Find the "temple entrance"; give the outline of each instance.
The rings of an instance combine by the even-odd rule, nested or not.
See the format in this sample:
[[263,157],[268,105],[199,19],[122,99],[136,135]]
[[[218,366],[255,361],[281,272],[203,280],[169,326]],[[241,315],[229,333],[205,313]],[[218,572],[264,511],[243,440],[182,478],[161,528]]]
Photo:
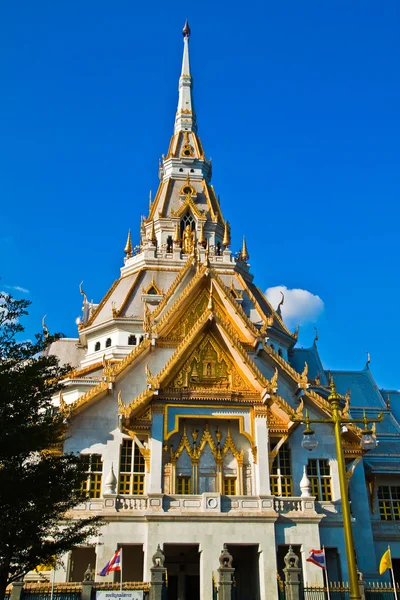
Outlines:
[[165,566],[167,570],[168,593],[167,600],[200,600],[200,579],[199,570],[200,564],[199,545],[164,544]]
[[250,545],[243,545],[227,544],[228,550],[231,554],[233,558],[233,566],[235,569],[235,587],[233,591],[233,597],[236,600],[260,600],[259,565],[259,557],[258,544]]
[[71,582],[82,582],[84,578],[84,574],[89,564],[94,572],[96,565],[96,554],[95,547],[76,547],[71,552],[69,564],[69,575],[68,580]]

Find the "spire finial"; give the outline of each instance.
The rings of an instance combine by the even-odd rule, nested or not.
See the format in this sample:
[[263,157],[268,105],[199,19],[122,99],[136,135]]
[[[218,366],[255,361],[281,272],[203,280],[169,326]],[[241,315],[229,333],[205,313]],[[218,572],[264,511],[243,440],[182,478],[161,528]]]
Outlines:
[[246,239],[244,235],[243,238],[241,254],[241,260],[245,262],[246,262],[249,260],[249,256],[247,248]]
[[197,132],[196,119],[193,105],[192,94],[192,79],[190,70],[189,51],[189,38],[191,31],[187,20],[182,31],[184,44],[182,66],[181,75],[179,81],[179,96],[177,112],[175,122],[175,128],[174,133],[176,134],[181,131],[190,132],[190,131]]
[[124,250],[124,252],[126,256],[126,258],[130,258],[132,255],[132,250],[131,233],[129,228],[128,232],[127,241]]
[[150,233],[148,238],[151,243],[155,244],[157,243],[157,239],[155,231],[155,227],[154,220],[153,218]]
[[182,33],[184,37],[185,38],[189,38],[190,34],[191,34],[191,30],[187,19],[186,18],[185,24],[183,28]]
[[223,239],[222,244],[225,248],[229,247],[231,242],[230,237],[230,225],[228,221],[225,221],[224,231],[224,235]]

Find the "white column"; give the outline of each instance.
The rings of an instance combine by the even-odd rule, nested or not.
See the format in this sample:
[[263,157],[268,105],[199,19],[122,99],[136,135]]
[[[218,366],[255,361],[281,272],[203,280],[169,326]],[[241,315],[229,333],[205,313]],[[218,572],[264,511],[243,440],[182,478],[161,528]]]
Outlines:
[[255,420],[255,443],[257,447],[257,464],[255,465],[256,495],[270,495],[271,493],[270,487],[269,464],[269,451],[268,438],[267,419],[265,414],[257,414],[256,411]]
[[153,411],[151,447],[150,464],[150,484],[147,489],[148,493],[158,494],[162,493],[162,458],[163,436],[164,416],[163,412],[157,412]]

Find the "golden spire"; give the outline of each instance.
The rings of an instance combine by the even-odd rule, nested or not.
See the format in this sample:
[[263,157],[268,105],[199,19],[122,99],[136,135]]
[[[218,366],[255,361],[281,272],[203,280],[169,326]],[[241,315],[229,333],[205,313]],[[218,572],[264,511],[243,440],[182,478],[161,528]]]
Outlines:
[[150,234],[148,239],[154,244],[156,244],[157,240],[156,234],[155,231],[154,219],[153,218],[152,223]]
[[231,243],[230,236],[230,225],[228,221],[225,221],[224,231],[224,235],[223,239],[222,244],[225,248],[229,247]]
[[246,262],[249,260],[249,256],[247,248],[245,236],[243,236],[242,248],[241,253],[241,260],[245,262]]
[[206,241],[204,234],[204,223],[202,222],[200,222],[200,230],[198,239],[198,243],[203,246]]
[[126,256],[126,258],[130,258],[132,255],[132,246],[130,229],[129,228],[126,244],[124,250],[124,252]]
[[180,231],[179,224],[177,221],[175,225],[175,230],[173,238],[173,243],[176,244],[180,243]]

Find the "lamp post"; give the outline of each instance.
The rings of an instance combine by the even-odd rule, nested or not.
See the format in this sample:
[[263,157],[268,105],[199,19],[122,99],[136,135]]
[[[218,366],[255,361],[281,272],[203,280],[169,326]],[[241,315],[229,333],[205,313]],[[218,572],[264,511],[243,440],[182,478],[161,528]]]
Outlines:
[[370,450],[376,447],[377,443],[375,438],[374,431],[368,428],[369,424],[382,421],[384,413],[380,413],[376,419],[367,419],[365,412],[363,419],[351,419],[341,413],[340,408],[340,404],[341,396],[337,393],[333,379],[331,377],[330,386],[331,392],[328,398],[332,409],[332,418],[328,419],[309,419],[307,410],[305,418],[295,418],[291,420],[294,422],[304,423],[306,427],[303,433],[304,437],[301,445],[307,450],[311,451],[318,446],[318,442],[315,438],[315,434],[309,425],[313,423],[329,423],[334,425],[335,444],[336,448],[342,507],[344,534],[350,586],[350,600],[361,600],[359,589],[353,537],[346,479],[346,473],[342,443],[342,425],[360,423],[364,424],[360,445],[365,450]]

